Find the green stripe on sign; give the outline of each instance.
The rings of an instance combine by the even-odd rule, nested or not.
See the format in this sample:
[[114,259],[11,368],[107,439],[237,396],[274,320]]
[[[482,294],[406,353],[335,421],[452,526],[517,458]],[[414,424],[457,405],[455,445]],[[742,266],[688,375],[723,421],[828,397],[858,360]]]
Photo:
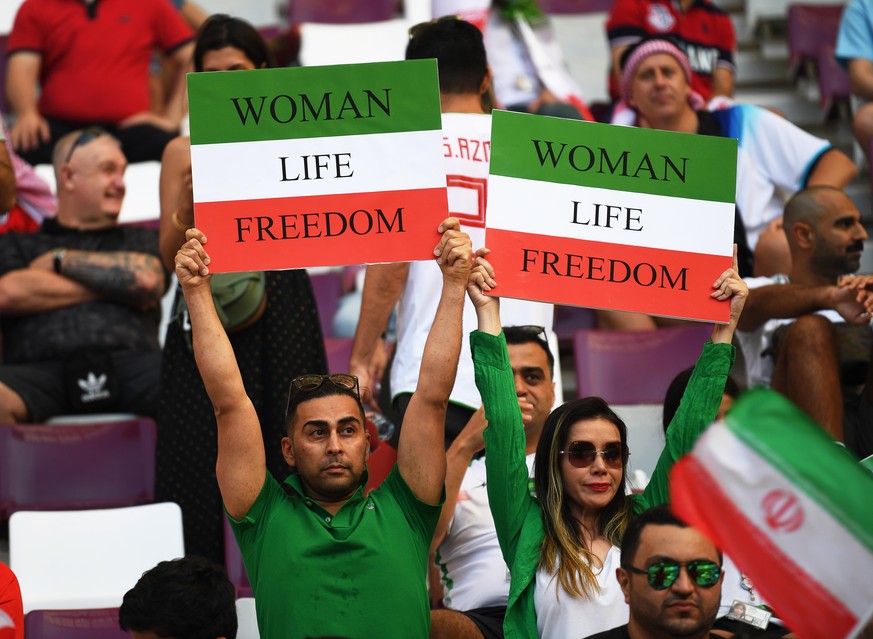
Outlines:
[[491,174],[615,190],[731,203],[735,202],[737,152],[738,144],[735,139],[617,126],[495,110],[492,117]]
[[742,395],[729,412],[725,420],[727,426],[735,435],[767,461],[801,491],[817,503],[873,553],[873,509],[869,508],[873,487],[873,475],[859,464],[852,454],[835,443],[822,429],[797,407],[775,391],[763,388],[756,388]]
[[285,68],[215,73],[194,73],[187,76],[192,144],[204,144],[326,137],[441,129],[437,65],[434,59],[333,66]]

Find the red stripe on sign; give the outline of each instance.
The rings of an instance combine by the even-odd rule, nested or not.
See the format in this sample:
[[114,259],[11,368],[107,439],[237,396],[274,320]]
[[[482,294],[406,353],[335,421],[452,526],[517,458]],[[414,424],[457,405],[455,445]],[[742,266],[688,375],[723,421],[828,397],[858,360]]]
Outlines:
[[499,295],[562,304],[639,312],[651,314],[725,323],[729,320],[729,305],[711,298],[712,284],[722,272],[731,266],[732,257],[624,245],[569,238],[522,233],[488,228],[485,243],[492,251],[487,258],[495,269],[499,286],[495,293]]
[[[829,560],[812,554],[802,557],[802,564],[789,556],[752,522],[730,497],[721,489],[717,480],[699,460],[692,455],[688,455],[675,464],[670,474],[671,507],[677,515],[707,535],[749,575],[755,586],[771,603],[779,616],[797,635],[806,639],[833,639],[847,637],[859,621],[858,617],[803,568],[803,564]],[[821,540],[810,531],[810,549]]]
[[446,188],[429,189],[202,203],[195,204],[195,224],[207,237],[211,271],[216,272],[280,269],[433,259],[433,250],[439,241],[438,226],[448,215]]

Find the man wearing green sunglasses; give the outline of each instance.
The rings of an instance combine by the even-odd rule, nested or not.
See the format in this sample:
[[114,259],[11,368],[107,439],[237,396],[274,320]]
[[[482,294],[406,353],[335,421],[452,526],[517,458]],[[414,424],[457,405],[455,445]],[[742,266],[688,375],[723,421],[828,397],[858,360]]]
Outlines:
[[722,553],[703,534],[681,521],[664,505],[643,512],[630,521],[623,539],[621,551],[621,567],[616,569],[616,575],[630,609],[629,624],[593,636],[588,639],[718,639],[710,631],[719,608],[722,577]]

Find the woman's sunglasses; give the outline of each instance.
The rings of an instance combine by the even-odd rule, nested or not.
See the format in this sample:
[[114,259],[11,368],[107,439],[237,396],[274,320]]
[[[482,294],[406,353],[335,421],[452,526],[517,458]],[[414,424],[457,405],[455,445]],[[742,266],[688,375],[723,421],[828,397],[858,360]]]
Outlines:
[[721,566],[717,563],[707,560],[695,560],[688,562],[663,561],[656,563],[644,570],[631,566],[624,566],[625,570],[638,574],[646,575],[649,585],[656,590],[663,590],[672,586],[679,576],[680,570],[684,566],[690,578],[699,586],[705,588],[710,588],[718,582],[721,572]]
[[575,441],[569,444],[566,450],[557,452],[561,455],[567,455],[571,465],[576,468],[584,468],[590,466],[594,461],[597,455],[601,455],[605,464],[613,468],[622,468],[627,462],[630,453],[626,445],[618,443],[610,443],[602,450],[598,450],[591,442]]

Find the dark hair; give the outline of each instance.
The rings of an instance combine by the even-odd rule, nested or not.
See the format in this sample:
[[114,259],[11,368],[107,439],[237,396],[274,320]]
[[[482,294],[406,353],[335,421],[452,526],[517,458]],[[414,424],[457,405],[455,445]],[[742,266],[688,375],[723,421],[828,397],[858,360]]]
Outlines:
[[554,377],[554,356],[542,334],[533,334],[528,327],[509,326],[502,327],[507,345],[514,344],[514,345],[532,343],[539,345],[545,352],[549,366],[550,374]]
[[237,633],[236,594],[224,568],[204,558],[193,556],[168,561],[162,561],[143,575],[132,589],[125,594],[119,610],[119,623],[122,630],[131,631],[152,632],[161,637],[174,637],[178,639],[214,639],[219,636],[234,639]]
[[257,68],[274,66],[273,60],[265,42],[256,29],[249,23],[241,19],[224,14],[216,14],[209,17],[201,26],[196,36],[193,57],[195,71],[199,72],[203,70],[203,58],[207,52],[221,49],[227,47],[232,47],[242,51],[253,64]]
[[[694,368],[691,367],[681,372],[672,380],[664,398],[662,423],[665,432],[678,409]],[[723,393],[735,399],[740,395],[740,389],[737,383],[728,375],[725,383],[725,387]]]
[[[639,546],[642,533],[646,526],[653,525],[666,525],[687,528],[690,526],[674,514],[667,504],[662,504],[641,512],[632,517],[626,528],[621,545],[621,566],[628,566],[634,564]],[[721,550],[716,547],[719,563],[724,559]]]
[[445,18],[437,20],[414,29],[414,34],[410,39],[406,49],[406,59],[424,59],[435,58],[438,64],[440,92],[447,94],[462,94],[473,93],[478,94],[488,71],[487,59],[481,31],[471,23],[462,20]]
[[328,381],[324,381],[318,388],[311,390],[289,392],[289,396],[286,411],[286,427],[289,437],[292,433],[292,427],[299,405],[309,400],[333,396],[346,396],[354,399],[360,411],[362,422],[365,420],[365,410],[362,402],[359,396],[353,390],[338,386]]
[[[568,401],[553,411],[546,420],[537,448],[534,464],[534,482],[536,497],[540,504],[545,532],[539,563],[540,567],[557,573],[559,582],[564,589],[577,596],[589,596],[597,587],[597,580],[591,566],[596,564],[593,553],[584,543],[581,525],[571,513],[569,504],[564,494],[559,451],[564,450],[568,442],[570,427],[579,421],[603,418],[617,427],[622,446],[627,444],[627,428],[619,416],[599,396]],[[632,503],[627,494],[627,465],[622,468],[621,481],[611,501],[598,513],[596,529],[588,532],[594,537],[602,534],[611,544],[618,545],[632,511]]]
[[632,565],[639,546],[641,535],[644,528],[649,525],[670,525],[682,528],[688,527],[688,524],[681,520],[672,512],[667,504],[663,504],[644,511],[632,517],[625,531],[621,546],[621,565]]

